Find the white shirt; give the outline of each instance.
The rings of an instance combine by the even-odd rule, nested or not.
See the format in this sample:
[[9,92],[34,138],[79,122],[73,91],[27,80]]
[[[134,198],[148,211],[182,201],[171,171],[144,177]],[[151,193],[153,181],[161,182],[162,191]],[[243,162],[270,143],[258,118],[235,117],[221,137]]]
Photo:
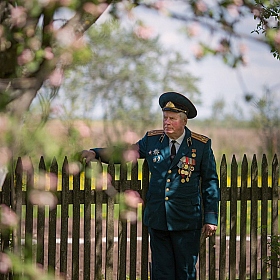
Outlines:
[[185,136],[185,129],[183,133],[178,139],[175,140],[176,139],[170,139],[169,137],[169,145],[171,150],[172,142],[170,141],[174,140],[177,141],[175,143],[176,153],[177,153],[180,146],[183,141],[183,140]]

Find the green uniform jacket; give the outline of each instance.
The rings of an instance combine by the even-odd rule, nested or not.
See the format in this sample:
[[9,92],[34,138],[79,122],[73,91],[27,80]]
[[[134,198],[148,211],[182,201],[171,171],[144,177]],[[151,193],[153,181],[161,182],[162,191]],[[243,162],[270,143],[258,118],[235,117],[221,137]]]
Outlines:
[[[144,215],[144,222],[146,226],[159,230],[189,230],[200,229],[203,224],[212,224],[217,225],[218,219],[219,186],[215,160],[211,146],[211,140],[204,136],[192,132],[187,128],[185,128],[186,132],[185,137],[173,161],[170,160],[170,155],[169,138],[164,134],[163,130],[157,130],[149,131],[138,143],[140,158],[146,158],[151,175],[149,189],[147,193]],[[102,149],[93,149],[96,153],[98,158],[100,157],[102,161]]]
[[147,160],[151,174],[149,189],[147,193],[144,215],[144,223],[149,227],[160,230],[187,230],[200,229],[203,223],[217,225],[218,219],[219,186],[215,160],[211,146],[211,140],[204,136],[191,132],[187,127],[185,137],[173,161],[170,160],[170,153],[169,138],[161,131],[150,131],[138,142],[140,157]]

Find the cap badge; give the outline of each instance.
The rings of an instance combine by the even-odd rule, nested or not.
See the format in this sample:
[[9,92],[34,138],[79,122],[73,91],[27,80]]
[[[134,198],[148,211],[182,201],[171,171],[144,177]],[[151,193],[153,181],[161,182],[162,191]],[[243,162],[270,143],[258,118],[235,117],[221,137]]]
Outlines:
[[176,108],[173,102],[169,101],[165,106],[165,108]]

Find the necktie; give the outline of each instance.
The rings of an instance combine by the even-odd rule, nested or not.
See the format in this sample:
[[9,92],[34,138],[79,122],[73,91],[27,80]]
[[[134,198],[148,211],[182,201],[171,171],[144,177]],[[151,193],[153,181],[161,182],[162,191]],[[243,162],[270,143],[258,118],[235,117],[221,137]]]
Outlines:
[[176,150],[175,143],[177,141],[173,140],[170,142],[172,142],[171,151],[171,157],[170,155],[171,160],[171,162],[174,158],[176,154]]

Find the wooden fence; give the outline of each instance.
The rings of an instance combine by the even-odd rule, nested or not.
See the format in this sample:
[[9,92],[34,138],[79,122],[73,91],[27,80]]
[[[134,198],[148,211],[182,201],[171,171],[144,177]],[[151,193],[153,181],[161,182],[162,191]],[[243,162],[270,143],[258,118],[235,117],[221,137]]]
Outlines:
[[[137,208],[138,221],[134,223],[121,218],[124,205],[119,204],[121,200],[114,190],[121,194],[128,190],[137,191],[144,200],[148,188],[149,174],[147,162],[139,163],[131,167],[128,163],[118,166],[111,164],[102,166],[101,174],[109,174],[112,182],[108,183],[108,176],[103,175],[101,185],[97,175],[84,176],[85,172],[70,176],[68,171],[70,166],[66,157],[60,170],[55,158],[47,171],[42,157],[38,169],[34,172],[32,164],[26,171],[25,165],[19,157],[12,172],[8,173],[1,191],[1,203],[10,206],[22,221],[13,233],[1,232],[1,251],[12,250],[23,258],[28,250],[32,252],[34,262],[40,263],[48,270],[63,275],[67,279],[117,279],[121,280],[128,279],[149,279],[149,263],[150,259],[148,231],[141,221],[142,207]],[[199,279],[277,279],[279,272],[278,253],[272,251],[269,245],[272,236],[278,236],[279,168],[277,155],[269,165],[264,154],[260,165],[254,155],[250,165],[245,154],[240,165],[233,155],[230,166],[226,163],[226,156],[222,158],[219,175],[221,192],[219,229],[216,235],[206,239],[201,237],[201,247],[198,267]],[[57,205],[52,208],[48,206],[38,207],[36,203],[51,198],[50,191],[56,193]],[[13,279],[13,274],[1,274],[0,279]],[[91,171],[97,170],[101,165],[93,165]],[[268,256],[274,258],[269,264],[265,260]],[[44,171],[41,176],[38,180],[38,171]],[[115,188],[107,188],[107,184]]]

